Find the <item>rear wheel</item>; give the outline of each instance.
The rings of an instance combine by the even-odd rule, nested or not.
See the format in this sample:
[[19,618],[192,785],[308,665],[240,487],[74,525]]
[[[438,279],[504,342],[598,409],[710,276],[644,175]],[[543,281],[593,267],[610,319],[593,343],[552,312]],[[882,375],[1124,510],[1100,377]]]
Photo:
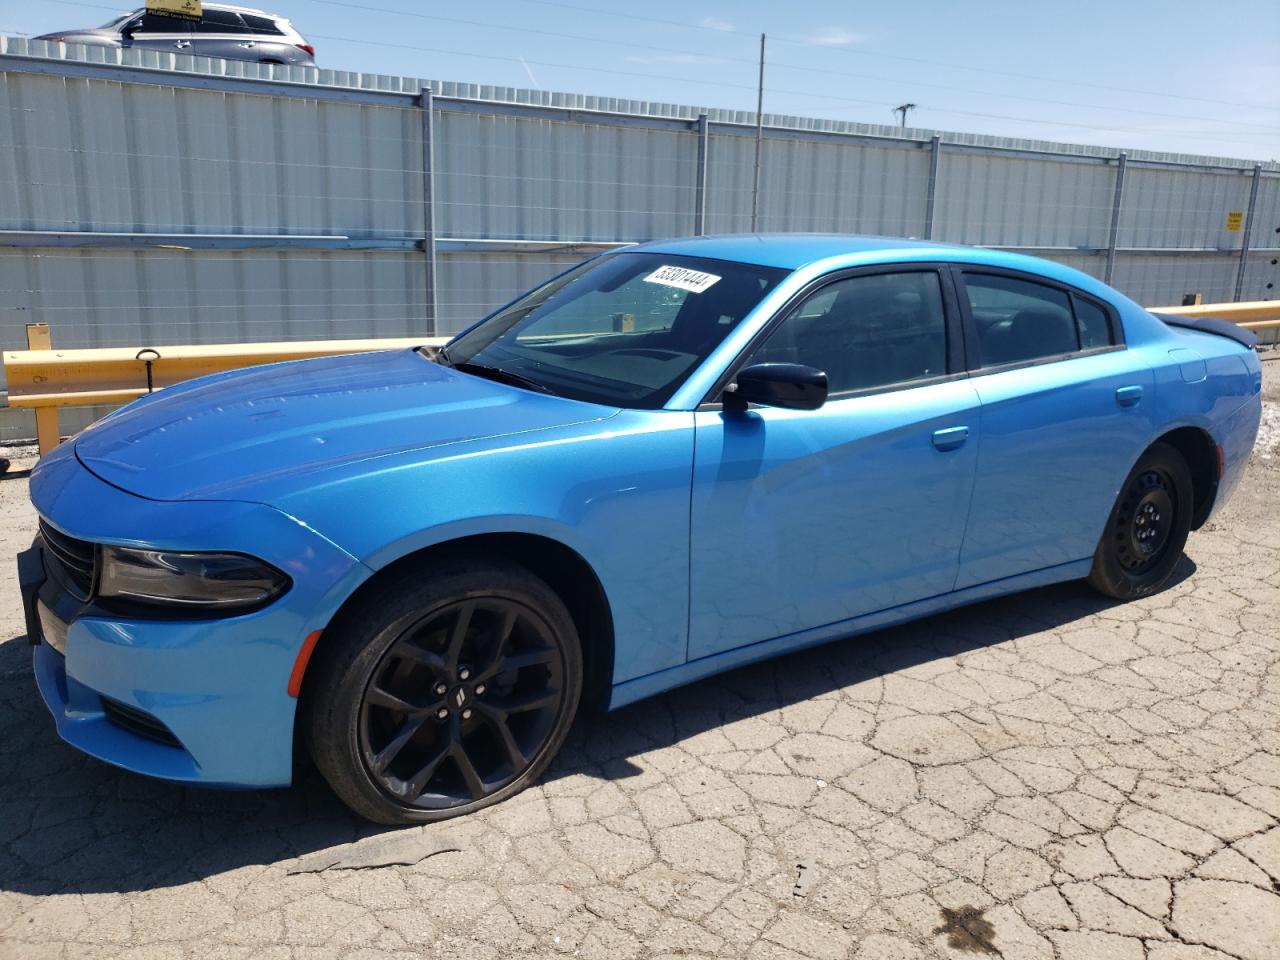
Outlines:
[[468,813],[513,795],[537,779],[563,743],[577,708],[582,684],[582,656],[572,617],[548,584],[515,565],[463,562],[415,569],[379,585],[341,614],[326,633],[320,659],[309,672],[302,709],[313,760],[341,799],[366,818],[383,823],[429,822]]
[[1111,512],[1106,529],[1096,549],[1089,582],[1103,594],[1123,600],[1136,599],[1156,592],[1167,582],[1182,555],[1191,524],[1193,493],[1189,468],[1179,451],[1167,444],[1157,443],[1146,451],[1130,473]]

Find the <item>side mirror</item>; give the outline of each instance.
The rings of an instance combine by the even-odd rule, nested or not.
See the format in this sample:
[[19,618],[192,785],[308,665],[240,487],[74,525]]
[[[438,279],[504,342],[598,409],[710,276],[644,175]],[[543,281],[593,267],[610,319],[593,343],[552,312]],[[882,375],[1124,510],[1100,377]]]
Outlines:
[[828,396],[828,381],[825,373],[807,365],[788,363],[762,363],[748,366],[739,371],[734,381],[725,388],[722,399],[727,407],[743,409],[750,403],[789,409],[814,410],[823,406]]
[[142,18],[137,18],[127,23],[120,31],[122,37],[131,41],[134,35],[141,30],[143,23]]

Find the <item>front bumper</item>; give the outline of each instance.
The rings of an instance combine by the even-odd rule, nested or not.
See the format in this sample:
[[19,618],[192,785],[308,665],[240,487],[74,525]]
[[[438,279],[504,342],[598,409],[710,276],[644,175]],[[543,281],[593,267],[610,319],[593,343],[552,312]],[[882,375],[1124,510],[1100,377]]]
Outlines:
[[[90,542],[180,550],[226,550],[258,556],[290,574],[293,588],[269,606],[241,616],[196,620],[122,618],[91,604],[70,608],[49,593],[39,543],[18,558],[28,634],[38,642],[33,655],[37,684],[64,740],[94,757],[136,772],[172,780],[213,785],[255,787],[287,785],[291,781],[295,699],[287,694],[288,677],[305,636],[326,624],[339,604],[369,573],[367,568],[305,525],[265,505],[218,501],[155,502],[132,496],[100,480],[76,460],[69,444],[42,460],[31,479],[32,500],[43,518],[67,535]],[[178,742],[175,746],[139,732],[144,726],[121,722],[135,715],[152,718]],[[68,620],[62,654],[42,637],[58,619]]]

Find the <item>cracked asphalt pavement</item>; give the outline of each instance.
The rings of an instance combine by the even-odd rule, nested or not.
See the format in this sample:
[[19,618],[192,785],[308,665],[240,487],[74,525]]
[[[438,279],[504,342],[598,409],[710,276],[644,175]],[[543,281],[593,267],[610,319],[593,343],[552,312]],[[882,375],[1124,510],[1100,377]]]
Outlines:
[[[301,858],[379,833],[370,863],[385,859],[387,831],[354,821],[313,773],[288,791],[210,793],[152,782],[83,757],[60,742],[35,690],[12,569],[0,570],[0,755],[0,958],[160,958],[715,957],[907,960],[936,957],[1080,960],[1278,960],[1280,951],[1280,363],[1265,364],[1265,427],[1242,487],[1225,511],[1192,538],[1173,585],[1158,596],[1124,606],[1102,599],[1080,583],[1041,589],[740,670],[581,724],[544,782],[511,801],[449,824],[399,831],[411,848],[461,847],[405,864],[290,874]],[[35,523],[21,474],[0,481],[0,553],[10,556],[29,542]]]

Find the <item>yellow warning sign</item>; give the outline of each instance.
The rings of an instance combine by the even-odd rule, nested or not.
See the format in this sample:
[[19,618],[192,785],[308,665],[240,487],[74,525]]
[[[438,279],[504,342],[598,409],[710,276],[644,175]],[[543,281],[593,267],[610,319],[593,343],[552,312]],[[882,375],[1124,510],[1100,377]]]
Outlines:
[[1238,232],[1241,230],[1243,221],[1243,211],[1231,211],[1227,213],[1226,222],[1226,230],[1232,232]]
[[148,13],[177,18],[197,21],[201,19],[202,13],[202,7],[201,0],[146,0],[145,7]]

